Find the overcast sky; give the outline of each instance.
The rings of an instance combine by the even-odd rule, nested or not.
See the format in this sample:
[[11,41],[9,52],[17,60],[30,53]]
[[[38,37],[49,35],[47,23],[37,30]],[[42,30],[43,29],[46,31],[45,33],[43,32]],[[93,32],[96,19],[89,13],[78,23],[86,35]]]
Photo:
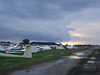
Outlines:
[[24,39],[35,40],[42,41],[61,42],[67,42],[67,43],[71,42],[75,43],[94,44],[98,44],[100,45],[100,6],[100,0],[0,0],[0,40],[18,41],[22,41]]

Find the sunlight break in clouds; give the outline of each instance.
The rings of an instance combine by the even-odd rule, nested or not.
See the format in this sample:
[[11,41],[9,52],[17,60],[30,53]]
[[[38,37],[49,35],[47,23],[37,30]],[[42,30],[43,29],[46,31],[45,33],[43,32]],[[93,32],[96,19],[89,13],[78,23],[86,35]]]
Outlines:
[[76,29],[73,31],[69,31],[69,32],[71,36],[71,41],[74,41],[72,42],[77,41],[75,42],[80,41],[81,42],[86,41],[85,44],[86,42],[89,43],[93,44],[94,41],[94,44],[99,44],[99,42],[95,40],[99,40],[100,34],[99,33],[100,23],[98,22],[99,23],[95,22],[90,22],[92,23],[88,22],[85,22],[87,21],[83,22],[82,21],[80,22],[74,22],[72,23],[68,26],[67,27],[71,28],[69,27],[74,28]]

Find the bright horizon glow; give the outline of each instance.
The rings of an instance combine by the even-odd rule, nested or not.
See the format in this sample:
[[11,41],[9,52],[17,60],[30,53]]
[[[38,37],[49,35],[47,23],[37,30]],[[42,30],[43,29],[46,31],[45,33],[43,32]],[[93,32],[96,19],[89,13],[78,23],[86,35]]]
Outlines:
[[62,42],[61,41],[62,45],[67,45],[65,44],[71,45],[82,44],[86,44],[83,42],[73,42],[75,41],[71,42],[73,41],[70,41],[66,42]]
[[40,41],[34,40],[30,40],[30,42],[49,42],[47,41]]
[[[69,41],[65,42],[54,42],[58,44],[61,43],[63,45],[69,44],[67,45],[72,45],[85,44],[90,44],[88,42],[80,41],[81,42],[72,41]],[[8,42],[19,43],[23,41],[19,41],[7,40],[2,40],[2,41],[6,42],[10,41]],[[30,40],[30,44],[32,42],[51,42],[49,41],[44,41],[34,40]]]

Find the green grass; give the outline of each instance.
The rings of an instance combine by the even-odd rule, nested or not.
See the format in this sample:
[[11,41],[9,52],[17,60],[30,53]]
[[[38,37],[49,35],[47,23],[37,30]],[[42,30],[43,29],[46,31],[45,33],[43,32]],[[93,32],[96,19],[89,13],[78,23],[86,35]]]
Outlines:
[[[62,57],[60,56],[68,55],[75,51],[79,51],[86,50],[84,47],[80,47],[77,49],[68,49],[64,50],[66,49],[60,50],[47,50],[37,53],[33,53],[32,56],[33,58],[37,58],[35,59],[31,59],[23,58],[9,57],[0,57],[0,73],[5,72],[5,71],[8,72],[20,69],[26,68],[32,65],[45,62],[52,60],[60,59]],[[50,55],[51,54],[55,55],[53,56],[46,57],[42,57],[40,56]],[[18,55],[22,55],[24,53],[15,53]],[[62,53],[63,52],[63,54],[59,54]],[[9,64],[10,62],[12,64]],[[5,64],[7,65],[2,65]],[[7,62],[8,64],[6,64]]]
[[80,47],[76,49],[68,49],[64,50],[66,49],[54,50],[46,50],[42,52],[38,53],[33,53],[32,57],[36,58],[39,57],[46,55],[54,54],[58,54],[63,52],[68,53],[74,51],[78,51],[85,50],[85,48],[84,47]]
[[[78,51],[85,50],[85,49],[81,47],[77,49],[68,49],[64,50],[66,49],[58,50],[47,50],[37,53],[32,53],[32,57],[35,58],[39,58],[39,57],[52,54],[54,55],[64,52],[62,53],[67,53],[67,54],[73,51]],[[13,63],[19,62],[23,59],[27,59],[26,58],[22,58],[10,57],[0,57],[0,64],[7,62],[15,62]],[[12,53],[18,55],[23,55],[23,53]]]

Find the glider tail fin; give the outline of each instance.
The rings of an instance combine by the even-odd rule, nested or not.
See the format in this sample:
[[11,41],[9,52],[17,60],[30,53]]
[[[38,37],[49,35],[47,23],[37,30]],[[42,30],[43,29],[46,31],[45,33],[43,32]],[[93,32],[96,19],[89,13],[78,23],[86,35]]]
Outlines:
[[24,54],[23,53],[23,57],[32,58],[32,50],[31,45],[28,45],[27,43]]

